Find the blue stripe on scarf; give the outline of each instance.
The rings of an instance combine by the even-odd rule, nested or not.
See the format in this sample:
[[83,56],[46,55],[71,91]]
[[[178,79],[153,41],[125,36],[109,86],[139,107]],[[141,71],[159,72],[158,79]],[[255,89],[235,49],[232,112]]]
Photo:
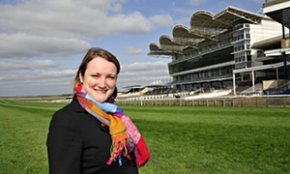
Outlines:
[[116,105],[111,103],[106,102],[100,103],[102,102],[99,102],[92,97],[88,94],[87,93],[84,97],[90,100],[95,103],[98,107],[102,108],[102,110],[108,113],[116,113],[124,115],[122,114],[124,114],[122,110]]

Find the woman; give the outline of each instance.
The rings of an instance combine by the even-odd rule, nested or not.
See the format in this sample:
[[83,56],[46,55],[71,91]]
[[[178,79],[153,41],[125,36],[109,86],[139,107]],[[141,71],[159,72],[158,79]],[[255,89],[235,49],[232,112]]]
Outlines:
[[54,114],[50,124],[47,142],[49,169],[50,174],[138,174],[138,168],[144,165],[148,160],[150,155],[146,145],[143,139],[135,126],[127,116],[123,113],[121,109],[114,104],[114,99],[117,94],[116,82],[120,69],[120,65],[116,57],[106,50],[99,48],[90,48],[83,59],[75,77],[75,93],[72,102]]

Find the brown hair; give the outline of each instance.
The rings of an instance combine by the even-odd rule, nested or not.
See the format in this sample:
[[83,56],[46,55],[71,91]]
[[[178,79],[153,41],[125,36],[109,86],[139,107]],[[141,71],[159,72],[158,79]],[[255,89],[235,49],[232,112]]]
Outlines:
[[[84,76],[85,72],[87,68],[87,64],[92,60],[97,57],[100,57],[110,62],[111,62],[116,66],[117,70],[117,74],[119,74],[120,70],[120,64],[118,60],[113,54],[106,50],[101,48],[90,48],[87,52],[82,61],[79,67],[75,77],[74,80],[75,85],[80,83],[80,80],[79,75]],[[117,88],[115,88],[113,95],[114,99],[117,95]]]

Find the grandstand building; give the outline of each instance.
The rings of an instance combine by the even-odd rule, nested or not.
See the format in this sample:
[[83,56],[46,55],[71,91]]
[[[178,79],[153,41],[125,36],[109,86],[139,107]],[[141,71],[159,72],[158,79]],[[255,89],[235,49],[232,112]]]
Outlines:
[[237,90],[245,88],[245,86],[253,86],[258,83],[262,83],[262,81],[267,74],[265,71],[248,71],[248,69],[259,66],[263,66],[265,62],[257,59],[264,56],[264,49],[257,48],[257,50],[251,47],[256,43],[268,39],[281,36],[283,34],[282,25],[271,18],[264,15],[258,14],[234,7],[229,7],[224,10],[216,14],[204,11],[195,12],[190,19],[190,26],[179,25],[173,26],[172,36],[161,35],[159,39],[159,44],[151,43],[149,47],[150,51],[147,55],[156,56],[168,57],[173,60],[168,64],[169,72],[173,79],[172,85],[177,89],[181,91],[185,90],[189,91],[196,90],[201,88],[205,90],[214,88],[217,89],[234,89],[234,94]]

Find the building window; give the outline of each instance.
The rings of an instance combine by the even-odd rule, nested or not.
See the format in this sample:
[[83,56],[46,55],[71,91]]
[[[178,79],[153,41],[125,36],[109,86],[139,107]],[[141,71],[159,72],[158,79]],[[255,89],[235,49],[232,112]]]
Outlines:
[[241,51],[245,49],[244,43],[240,44],[238,44],[234,46],[234,52],[236,52]]

